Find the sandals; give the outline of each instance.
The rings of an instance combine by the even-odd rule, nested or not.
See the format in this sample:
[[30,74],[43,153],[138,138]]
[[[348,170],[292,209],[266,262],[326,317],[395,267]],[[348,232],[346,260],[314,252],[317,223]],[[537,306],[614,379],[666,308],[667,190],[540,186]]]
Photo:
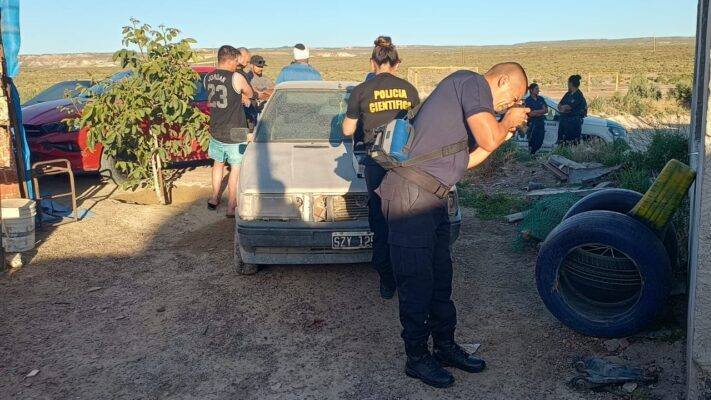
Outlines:
[[219,202],[218,204],[212,204],[208,199],[207,204],[208,211],[209,210],[216,210],[218,206]]

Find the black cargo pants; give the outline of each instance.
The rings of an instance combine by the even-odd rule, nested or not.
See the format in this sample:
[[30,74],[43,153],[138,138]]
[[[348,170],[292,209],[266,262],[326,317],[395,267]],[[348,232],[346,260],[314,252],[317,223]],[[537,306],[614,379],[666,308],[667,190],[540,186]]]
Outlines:
[[421,189],[393,172],[388,172],[377,191],[382,201],[382,210],[388,224],[391,261],[398,289],[400,319],[403,329],[401,334],[408,354],[417,353],[427,341],[431,333],[434,341],[452,339],[456,324],[456,309],[451,299],[452,287],[452,261],[450,251],[450,224],[447,201]]
[[369,212],[368,216],[370,228],[374,234],[372,264],[375,270],[385,279],[392,281],[393,277],[393,273],[390,258],[390,251],[388,243],[388,229],[387,222],[382,211],[381,200],[379,196],[375,191],[380,185],[387,171],[385,169],[371,161],[365,165],[364,172],[368,193],[368,202]]

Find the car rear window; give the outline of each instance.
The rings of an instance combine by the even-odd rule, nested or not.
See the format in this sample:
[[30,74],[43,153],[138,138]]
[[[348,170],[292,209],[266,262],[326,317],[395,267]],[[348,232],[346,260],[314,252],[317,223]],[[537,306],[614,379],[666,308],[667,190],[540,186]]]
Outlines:
[[346,111],[349,92],[342,90],[326,90],[291,89],[287,90],[277,90],[272,96],[263,114],[255,136],[256,142],[303,141],[324,141],[339,142],[343,140],[342,129],[342,124]]

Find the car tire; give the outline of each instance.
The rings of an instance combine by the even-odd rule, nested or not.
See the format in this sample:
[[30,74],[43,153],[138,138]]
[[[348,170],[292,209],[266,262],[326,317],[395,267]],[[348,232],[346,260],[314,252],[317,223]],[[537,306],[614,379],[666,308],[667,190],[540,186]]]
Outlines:
[[[582,334],[597,337],[625,337],[636,333],[652,322],[663,308],[669,295],[671,274],[667,252],[658,237],[642,223],[627,215],[615,212],[594,210],[578,214],[565,220],[552,231],[540,249],[536,267],[536,281],[539,295],[550,312],[568,327]],[[625,256],[633,263],[641,279],[638,295],[630,301],[620,302],[596,302],[575,290],[561,277],[562,268],[572,251],[590,244],[609,246]]]
[[127,177],[125,173],[121,172],[116,165],[116,159],[102,152],[101,165],[99,173],[102,177],[106,177],[117,185],[122,185],[127,181]]
[[240,275],[253,275],[257,273],[259,269],[259,267],[257,264],[245,263],[240,260],[236,260],[235,265],[236,272]]
[[[611,211],[626,214],[640,201],[643,196],[641,193],[632,190],[624,189],[615,188],[603,190],[587,195],[572,206],[567,212],[563,218],[565,220],[573,216],[587,211],[600,210]],[[662,237],[664,246],[667,251],[672,268],[677,268],[678,264],[679,250],[678,238],[674,224],[670,222]]]

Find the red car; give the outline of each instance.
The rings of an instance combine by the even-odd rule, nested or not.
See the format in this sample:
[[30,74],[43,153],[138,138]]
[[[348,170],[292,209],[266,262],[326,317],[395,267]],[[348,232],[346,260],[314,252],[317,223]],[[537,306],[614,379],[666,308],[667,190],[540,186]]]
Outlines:
[[[22,108],[23,125],[25,130],[30,150],[32,162],[43,161],[55,159],[69,159],[74,173],[93,172],[108,169],[115,173],[112,160],[102,156],[102,145],[98,143],[93,151],[87,147],[87,129],[71,131],[62,121],[70,116],[63,110],[72,106],[72,101],[68,99],[61,99],[27,106]],[[215,67],[192,67],[201,77],[196,83],[198,89],[192,104],[205,113],[209,113],[209,106],[207,100],[207,95],[202,82],[205,75],[213,71]],[[207,152],[196,142],[192,142],[192,151],[187,157],[175,156],[171,161],[175,163],[204,160],[208,159]],[[109,78],[110,81],[116,81],[128,75],[131,71],[122,71]],[[101,91],[104,87],[104,83],[99,83],[90,89],[96,91]],[[80,113],[86,100],[79,98],[77,104]]]

